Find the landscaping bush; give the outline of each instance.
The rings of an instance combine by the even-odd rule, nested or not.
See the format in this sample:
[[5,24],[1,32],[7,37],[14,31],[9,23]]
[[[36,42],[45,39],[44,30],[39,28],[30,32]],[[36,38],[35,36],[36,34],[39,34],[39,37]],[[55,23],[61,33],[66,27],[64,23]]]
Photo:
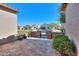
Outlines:
[[16,36],[19,38],[16,40],[23,40],[23,35]]
[[19,38],[16,40],[20,40],[27,39],[27,37],[24,33],[24,35],[20,35],[16,36]]
[[18,31],[18,35],[30,34],[31,34],[32,30],[31,29],[23,30],[25,29],[21,30],[23,29],[19,30]]
[[23,38],[24,39],[28,38],[27,37],[24,33]]
[[73,45],[71,41],[69,40],[67,36],[61,35],[56,35],[54,38],[52,47],[58,51],[61,55],[63,55],[67,56],[65,55],[70,56],[74,55],[73,49]]

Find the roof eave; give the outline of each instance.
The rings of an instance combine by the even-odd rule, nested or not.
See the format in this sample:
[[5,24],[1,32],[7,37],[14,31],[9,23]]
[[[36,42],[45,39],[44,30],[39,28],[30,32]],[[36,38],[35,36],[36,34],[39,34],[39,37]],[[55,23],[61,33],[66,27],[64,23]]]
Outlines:
[[16,14],[18,11],[18,10],[12,8],[4,4],[0,3],[0,9],[3,10]]
[[68,3],[63,3],[61,7],[61,11],[66,11],[66,6],[67,8]]

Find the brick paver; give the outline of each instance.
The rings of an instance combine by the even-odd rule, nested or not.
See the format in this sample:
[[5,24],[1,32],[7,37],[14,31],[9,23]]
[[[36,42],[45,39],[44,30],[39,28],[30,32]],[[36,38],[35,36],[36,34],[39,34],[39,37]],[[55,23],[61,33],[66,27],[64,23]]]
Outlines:
[[51,45],[52,41],[50,40],[39,40],[29,39],[25,39],[21,41],[17,41],[10,43],[2,45],[0,45],[0,55],[7,56],[58,56],[59,55],[58,52],[57,54],[55,50],[51,48]]

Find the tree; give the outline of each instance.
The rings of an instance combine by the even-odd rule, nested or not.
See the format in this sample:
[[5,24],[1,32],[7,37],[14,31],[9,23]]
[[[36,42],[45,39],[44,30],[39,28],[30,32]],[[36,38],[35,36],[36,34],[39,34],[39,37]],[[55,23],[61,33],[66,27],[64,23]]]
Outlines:
[[18,31],[20,28],[20,26],[18,26]]
[[59,25],[58,25],[54,23],[51,23],[47,25],[52,28],[58,29]]
[[26,25],[22,27],[26,30],[31,29],[31,26],[30,25]]
[[65,13],[60,13],[60,21],[61,23],[65,23]]

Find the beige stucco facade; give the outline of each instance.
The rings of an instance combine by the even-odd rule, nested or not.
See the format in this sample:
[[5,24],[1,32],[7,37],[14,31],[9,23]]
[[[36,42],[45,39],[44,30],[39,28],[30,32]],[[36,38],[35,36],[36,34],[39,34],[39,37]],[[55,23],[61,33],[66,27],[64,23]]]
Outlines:
[[66,21],[65,26],[66,34],[69,38],[73,40],[76,45],[78,53],[79,56],[79,3],[71,3],[69,4],[68,4],[65,12],[66,14]]
[[[0,40],[1,38],[5,38],[11,35],[14,35],[17,34],[17,15],[15,13],[9,12],[7,8],[5,9],[5,7],[2,6],[4,9],[0,9]],[[4,9],[5,9],[5,10]],[[7,9],[7,10],[6,9]]]

